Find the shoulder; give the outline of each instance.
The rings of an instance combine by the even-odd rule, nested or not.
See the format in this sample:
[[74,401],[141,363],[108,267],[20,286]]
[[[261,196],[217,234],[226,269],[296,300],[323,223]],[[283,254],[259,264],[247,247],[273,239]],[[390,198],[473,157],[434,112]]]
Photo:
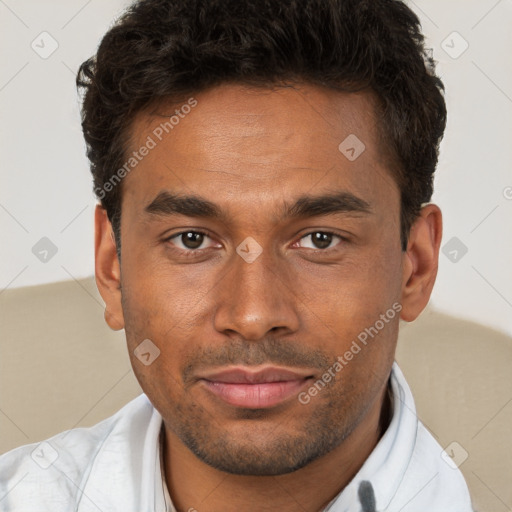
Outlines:
[[154,411],[153,407],[146,396],[142,394],[109,418],[89,428],[78,428],[63,432],[42,442],[22,446],[0,456],[0,511],[21,510],[41,511],[51,509],[55,511],[76,509],[69,504],[80,502],[81,492],[93,468],[97,463],[101,453],[106,453],[110,458],[131,452],[125,448],[135,431],[146,428]]
[[[443,512],[472,512],[472,506],[468,488],[465,480],[460,470],[444,452],[440,445],[417,417],[415,403],[410,389],[401,370],[394,362],[391,378],[394,392],[396,413],[399,426],[397,433],[397,439],[393,445],[394,450],[399,454],[408,453],[408,461],[401,469],[400,483],[391,501],[393,508],[405,512],[424,512],[427,505],[430,510],[443,510]],[[399,464],[398,460],[394,460],[395,465]]]
[[448,512],[472,512],[473,510],[468,487],[463,475],[456,465],[448,460],[441,447],[420,421],[418,421],[417,435],[413,454],[400,486],[400,491],[396,497],[398,501],[392,503],[405,512],[423,512],[426,504],[433,510],[442,510]]

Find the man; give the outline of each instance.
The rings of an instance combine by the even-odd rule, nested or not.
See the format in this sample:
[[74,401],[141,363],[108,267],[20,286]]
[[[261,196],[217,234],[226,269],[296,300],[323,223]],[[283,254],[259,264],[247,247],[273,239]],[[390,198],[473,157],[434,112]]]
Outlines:
[[413,398],[394,357],[400,319],[412,322],[427,305],[436,277],[442,228],[441,210],[429,202],[446,115],[441,83],[425,50],[417,16],[397,0],[143,0],[133,5],[103,39],[96,56],[82,64],[77,84],[84,89],[83,126],[97,196],[95,253],[97,285],[106,305],[105,318],[111,329],[125,329],[133,369],[145,393],[94,428],[70,430],[36,446],[21,447],[0,458],[0,508],[11,511],[196,511],[201,512],[322,511],[470,512],[472,506],[463,476],[441,460],[441,448],[416,418]]

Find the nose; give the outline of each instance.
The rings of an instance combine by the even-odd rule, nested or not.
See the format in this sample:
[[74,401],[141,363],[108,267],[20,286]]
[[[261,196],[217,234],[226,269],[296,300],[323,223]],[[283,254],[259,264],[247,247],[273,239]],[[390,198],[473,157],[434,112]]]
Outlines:
[[255,261],[250,263],[246,261],[236,253],[232,256],[231,266],[217,288],[217,306],[215,311],[214,326],[217,331],[230,335],[236,334],[246,340],[257,340],[262,339],[272,331],[272,334],[296,332],[299,326],[299,317],[296,307],[297,300],[293,292],[292,284],[288,282],[285,266],[286,262],[264,250]]

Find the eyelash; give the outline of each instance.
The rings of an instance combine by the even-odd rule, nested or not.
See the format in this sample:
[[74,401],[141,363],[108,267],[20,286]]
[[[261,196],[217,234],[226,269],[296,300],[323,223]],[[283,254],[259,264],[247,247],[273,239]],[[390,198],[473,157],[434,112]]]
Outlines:
[[[182,231],[174,234],[163,240],[167,243],[173,239],[178,238],[182,235],[188,233],[193,233],[202,235],[207,237],[212,238],[211,234],[206,231],[198,230],[185,230],[187,231]],[[186,257],[193,257],[208,249],[187,249],[187,250],[172,246],[174,244],[170,244],[173,250],[177,251]]]
[[[206,231],[200,230],[186,230],[172,235],[163,240],[166,242],[170,242],[173,238],[178,238],[182,235],[188,233],[193,233],[202,235],[211,238],[213,238],[211,234]],[[297,240],[299,241],[313,234],[318,233],[329,235],[338,238],[342,242],[348,242],[348,239],[332,231],[328,231],[314,230],[306,233]],[[173,246],[173,249],[188,257],[193,257],[208,249],[181,249]],[[322,254],[330,253],[333,249],[334,251],[339,243],[332,247],[325,249],[316,249],[306,248],[313,253],[324,253]]]

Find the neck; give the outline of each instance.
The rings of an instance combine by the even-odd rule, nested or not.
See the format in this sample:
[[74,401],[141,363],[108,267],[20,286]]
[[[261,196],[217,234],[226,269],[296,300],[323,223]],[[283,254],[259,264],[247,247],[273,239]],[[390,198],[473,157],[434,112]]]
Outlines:
[[178,511],[203,512],[237,512],[241,510],[248,512],[269,512],[277,509],[283,512],[295,512],[299,509],[307,511],[320,511],[342,491],[354,477],[375,447],[387,428],[392,416],[392,405],[386,385],[379,397],[353,432],[334,450],[304,467],[292,473],[276,476],[254,476],[236,475],[220,471],[202,462],[168,429],[164,427],[165,434],[163,448],[165,478],[173,504]]

